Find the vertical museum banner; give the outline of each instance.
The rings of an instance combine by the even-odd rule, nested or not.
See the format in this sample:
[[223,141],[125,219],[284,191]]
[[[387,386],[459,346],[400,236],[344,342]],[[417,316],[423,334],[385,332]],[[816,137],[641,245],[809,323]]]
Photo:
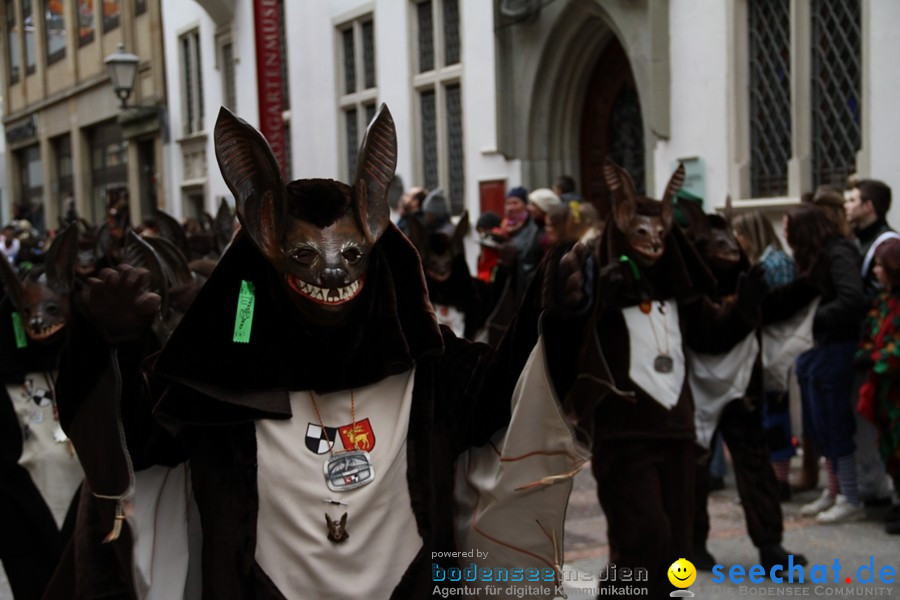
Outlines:
[[260,115],[260,129],[270,145],[283,174],[287,174],[285,129],[282,115],[284,109],[282,63],[283,59],[280,31],[278,0],[254,0],[254,11],[259,109]]

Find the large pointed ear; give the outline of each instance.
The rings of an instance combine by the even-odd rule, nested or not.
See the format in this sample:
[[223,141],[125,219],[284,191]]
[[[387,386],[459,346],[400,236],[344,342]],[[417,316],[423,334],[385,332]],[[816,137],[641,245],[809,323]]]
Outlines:
[[153,215],[156,220],[160,235],[164,238],[172,242],[183,254],[189,254],[189,248],[187,236],[181,223],[173,216],[157,208],[158,209],[154,209]]
[[47,252],[46,261],[46,275],[48,286],[58,294],[65,295],[72,291],[75,279],[75,265],[77,260],[79,231],[76,224],[72,224],[61,231],[55,236]]
[[216,214],[213,227],[217,251],[221,254],[231,240],[234,232],[234,215],[225,199],[223,198]]
[[258,131],[223,107],[220,112],[215,126],[214,137],[216,156],[224,179],[235,197],[239,220],[258,248],[271,262],[278,263],[282,260],[280,243],[287,216],[284,181],[280,169],[270,146]]
[[17,276],[13,267],[9,262],[5,255],[0,254],[0,278],[6,293],[9,297],[14,308],[19,311],[22,311],[24,303],[24,292],[22,284]]
[[463,249],[463,241],[470,231],[470,225],[468,211],[464,211],[461,216],[459,221],[457,224],[451,239],[451,243],[455,254],[459,254]]
[[683,163],[680,163],[678,167],[671,177],[665,189],[662,200],[661,217],[667,232],[671,228],[674,218],[674,202],[675,194],[680,190],[684,183],[685,179],[685,168]]
[[374,243],[388,227],[390,223],[390,208],[388,202],[387,193],[394,176],[397,162],[397,144],[395,126],[390,112],[386,105],[382,104],[368,128],[362,142],[358,157],[352,184],[355,191],[355,200],[361,227],[370,243]]
[[422,257],[429,252],[429,235],[427,227],[420,219],[413,215],[407,218],[407,225],[409,229],[409,238],[413,245]]
[[134,231],[130,231],[126,238],[124,248],[124,258],[126,263],[132,267],[147,269],[150,273],[150,289],[159,295],[161,300],[160,307],[160,314],[164,315],[168,314],[169,304],[168,292],[169,288],[162,260],[147,240],[138,235]]
[[166,274],[168,286],[173,287],[190,283],[193,279],[193,275],[188,262],[184,254],[175,244],[163,237],[154,237],[143,240],[150,245],[159,257],[163,270]]
[[603,167],[604,178],[611,193],[613,218],[619,230],[626,233],[636,213],[636,193],[633,181],[627,172],[610,159],[606,157]]
[[724,210],[722,214],[730,228],[732,226],[734,218],[734,210],[732,198],[730,194],[726,194]]

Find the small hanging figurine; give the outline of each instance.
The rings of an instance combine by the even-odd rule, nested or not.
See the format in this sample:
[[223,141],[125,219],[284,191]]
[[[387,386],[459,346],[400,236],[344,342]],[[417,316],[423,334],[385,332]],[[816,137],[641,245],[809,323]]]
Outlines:
[[348,514],[345,512],[340,519],[340,521],[335,521],[326,513],[325,515],[328,532],[327,538],[334,543],[341,543],[345,541],[349,538],[349,534],[346,529]]

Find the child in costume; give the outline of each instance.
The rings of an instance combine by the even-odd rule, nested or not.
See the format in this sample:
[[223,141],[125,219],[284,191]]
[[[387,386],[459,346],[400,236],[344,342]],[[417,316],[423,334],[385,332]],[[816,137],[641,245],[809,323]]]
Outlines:
[[[875,423],[878,429],[880,453],[896,490],[900,490],[900,386],[897,381],[900,370],[900,240],[887,240],[876,249],[874,272],[884,291],[879,297],[865,319],[862,339],[856,355],[856,363],[868,369],[867,382],[860,388],[858,409],[863,416]],[[900,534],[900,505],[894,505],[888,513],[885,526],[888,533]]]

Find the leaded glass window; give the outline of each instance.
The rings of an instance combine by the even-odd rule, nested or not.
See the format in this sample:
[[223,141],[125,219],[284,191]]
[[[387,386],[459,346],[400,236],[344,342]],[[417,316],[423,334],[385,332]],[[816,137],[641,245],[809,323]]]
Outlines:
[[361,28],[363,45],[363,56],[364,88],[371,88],[375,86],[375,73],[374,30],[373,21],[364,21]]
[[434,38],[432,12],[432,1],[426,0],[417,3],[416,10],[417,16],[418,50],[418,72],[422,73],[433,69],[435,65],[434,56]]
[[416,14],[416,27],[415,46],[412,50],[418,61],[413,77],[413,87],[418,92],[420,100],[417,122],[421,147],[415,148],[419,175],[416,183],[430,189],[441,186],[449,199],[452,214],[459,215],[465,208],[465,165],[464,154],[461,46],[459,19],[459,0],[411,0],[411,8]]
[[429,189],[433,189],[439,185],[438,168],[437,121],[435,98],[435,91],[429,90],[420,93],[420,108],[423,170],[424,186]]
[[352,171],[355,167],[357,158],[359,141],[358,117],[356,108],[352,108],[344,111],[345,119],[345,125],[347,149],[347,163]]
[[349,94],[356,91],[356,70],[354,34],[353,27],[343,31],[342,35],[343,43],[344,84],[344,89],[345,93]]
[[859,0],[812,0],[812,136],[812,165],[814,186],[825,184],[844,186],[848,176],[855,171],[855,156],[861,145],[861,125],[860,106],[861,74],[860,43],[861,9]]
[[460,40],[459,11],[458,0],[443,0],[443,16],[444,46],[445,50],[444,61],[444,65],[457,64],[460,60]]
[[446,86],[447,143],[449,198],[452,214],[460,214],[465,208],[464,196],[465,192],[465,180],[461,91],[459,84]]
[[756,0],[749,3],[750,97],[750,138],[751,160],[750,167],[751,193],[753,197],[766,197],[786,195],[788,190],[788,164],[791,154],[791,138],[792,132],[790,83],[790,0]]
[[343,89],[338,99],[343,115],[341,126],[343,132],[342,153],[341,160],[347,162],[343,169],[348,178],[352,176],[361,139],[376,110],[377,86],[375,30],[372,15],[368,14],[340,25],[337,30],[338,40],[342,53],[342,67],[343,73],[339,75],[339,87]]

